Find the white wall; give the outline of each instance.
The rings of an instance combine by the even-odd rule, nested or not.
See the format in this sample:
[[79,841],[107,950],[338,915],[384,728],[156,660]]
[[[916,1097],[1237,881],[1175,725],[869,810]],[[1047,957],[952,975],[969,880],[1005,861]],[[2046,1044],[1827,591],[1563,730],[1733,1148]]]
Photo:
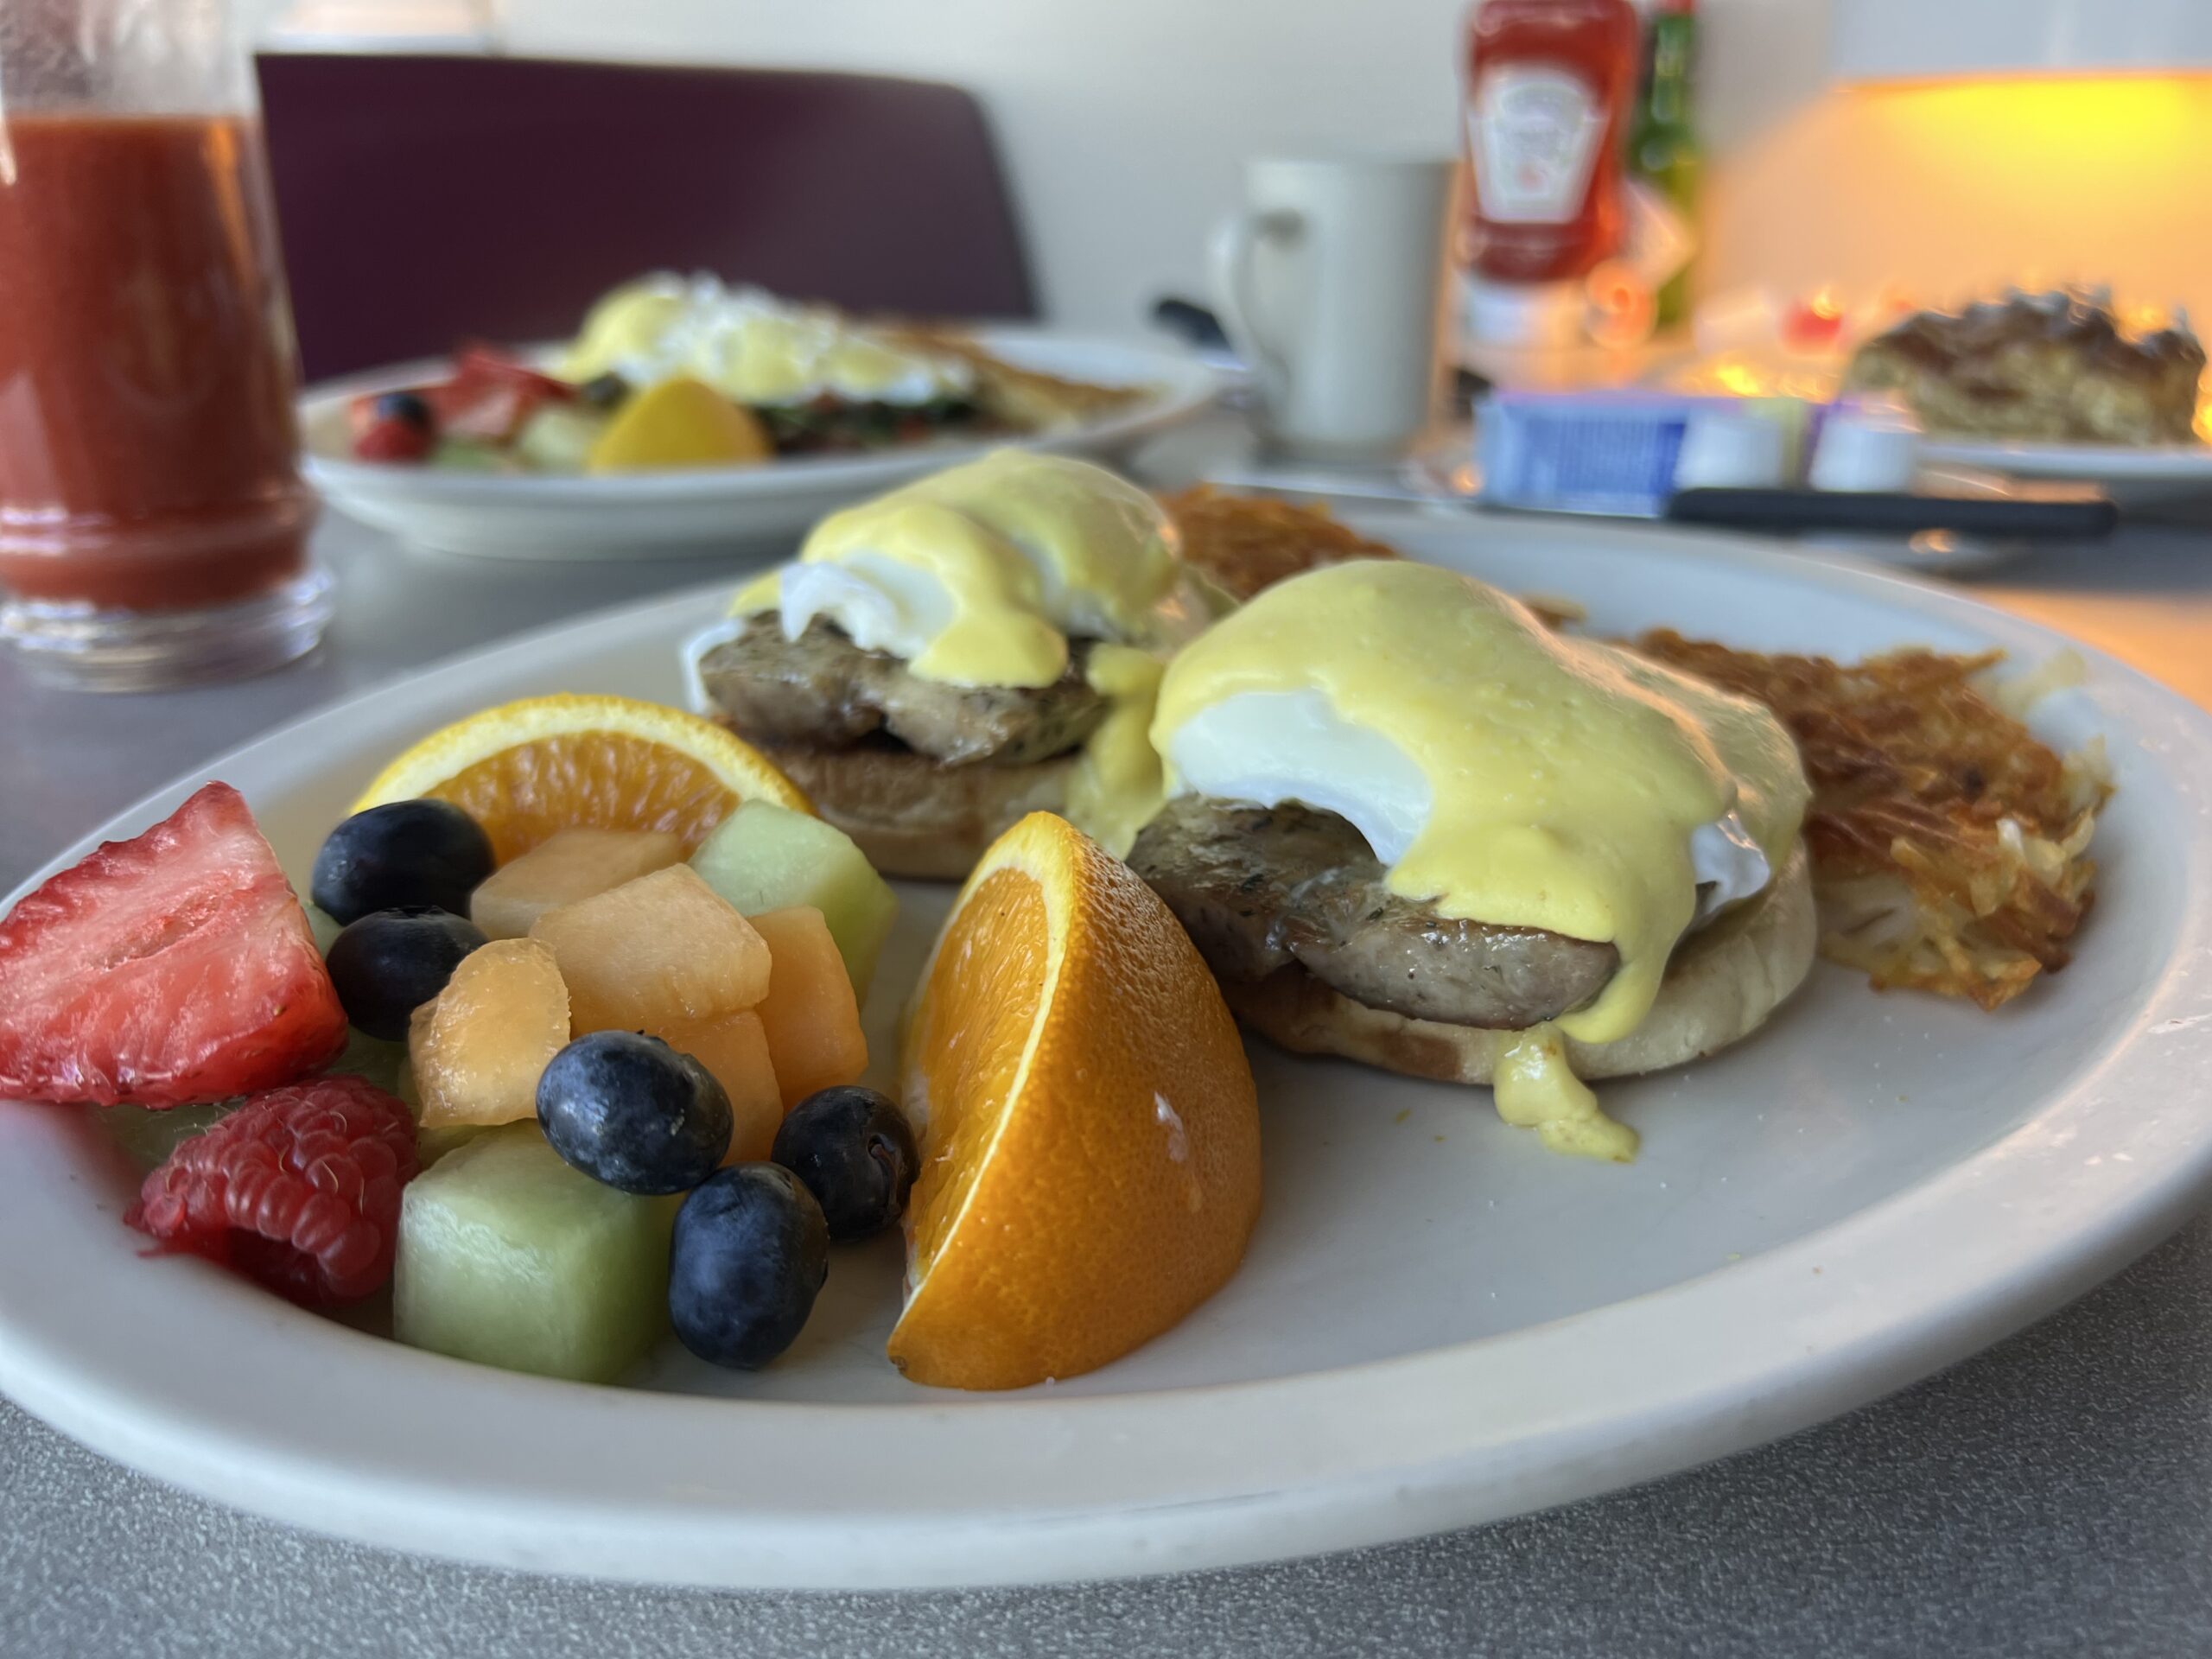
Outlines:
[[[515,50],[855,69],[953,80],[982,96],[1011,168],[1050,314],[1074,326],[1128,330],[1163,289],[1198,293],[1204,232],[1233,199],[1240,158],[1271,149],[1354,145],[1448,154],[1455,144],[1459,0],[506,0]],[[1711,155],[1708,289],[1767,276],[1796,287],[1898,282],[1929,297],[2026,273],[2116,281],[2147,298],[2182,298],[2212,317],[2212,192],[2198,175],[2212,148],[2212,82],[2018,92],[1827,90],[1828,6],[1855,0],[1701,0],[1706,40],[1701,118]]]

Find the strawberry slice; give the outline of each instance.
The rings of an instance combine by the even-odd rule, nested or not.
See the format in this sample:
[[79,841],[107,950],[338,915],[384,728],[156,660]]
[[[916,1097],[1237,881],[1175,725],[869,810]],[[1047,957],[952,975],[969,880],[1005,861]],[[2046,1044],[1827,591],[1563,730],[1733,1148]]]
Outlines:
[[575,389],[489,346],[470,344],[457,354],[454,376],[443,384],[423,389],[421,394],[433,410],[440,432],[498,443],[512,442],[531,415],[545,403],[573,401]]
[[0,1097],[166,1107],[245,1094],[290,1083],[328,1061],[345,1043],[347,1024],[302,909],[238,791],[214,782],[197,792],[170,817],[134,840],[105,844],[26,897],[0,923]]

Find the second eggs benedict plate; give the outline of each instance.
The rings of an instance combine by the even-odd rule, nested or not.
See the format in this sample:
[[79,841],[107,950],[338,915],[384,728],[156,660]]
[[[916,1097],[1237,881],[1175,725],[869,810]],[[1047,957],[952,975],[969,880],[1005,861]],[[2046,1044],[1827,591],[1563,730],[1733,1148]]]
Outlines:
[[[973,340],[1005,364],[1059,379],[1144,389],[1142,396],[1030,437],[977,440],[951,437],[857,453],[794,454],[766,464],[585,474],[448,470],[430,466],[391,466],[354,458],[349,413],[364,396],[423,385],[450,372],[444,359],[401,365],[309,389],[300,405],[307,474],[337,510],[413,543],[444,551],[523,561],[620,561],[755,551],[756,560],[782,555],[761,545],[772,538],[794,537],[836,508],[1004,446],[1079,454],[1109,453],[1192,418],[1213,404],[1221,385],[1213,370],[1179,352],[1014,325],[975,328]],[[560,356],[555,348],[537,357],[550,365]]]

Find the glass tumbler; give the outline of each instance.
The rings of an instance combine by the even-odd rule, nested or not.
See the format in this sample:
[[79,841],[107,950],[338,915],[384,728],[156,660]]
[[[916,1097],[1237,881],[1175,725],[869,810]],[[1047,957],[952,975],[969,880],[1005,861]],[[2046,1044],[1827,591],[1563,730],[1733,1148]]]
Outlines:
[[315,500],[299,474],[296,356],[250,60],[228,0],[6,0],[0,7],[0,635],[41,677],[88,690],[140,690],[267,670],[312,649],[330,614],[329,580],[306,556]]

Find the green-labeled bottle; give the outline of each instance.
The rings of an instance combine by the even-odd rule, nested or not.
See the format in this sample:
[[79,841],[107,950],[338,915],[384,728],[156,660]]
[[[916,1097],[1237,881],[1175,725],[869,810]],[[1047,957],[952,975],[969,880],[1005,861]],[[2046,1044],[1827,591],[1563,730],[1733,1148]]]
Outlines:
[[[1649,29],[1649,68],[1630,131],[1628,159],[1631,177],[1646,184],[1678,214],[1694,245],[1702,159],[1693,121],[1693,75],[1696,40],[1695,0],[1656,0]],[[1662,328],[1681,324],[1688,315],[1690,267],[1687,263],[1658,289],[1656,322]]]

